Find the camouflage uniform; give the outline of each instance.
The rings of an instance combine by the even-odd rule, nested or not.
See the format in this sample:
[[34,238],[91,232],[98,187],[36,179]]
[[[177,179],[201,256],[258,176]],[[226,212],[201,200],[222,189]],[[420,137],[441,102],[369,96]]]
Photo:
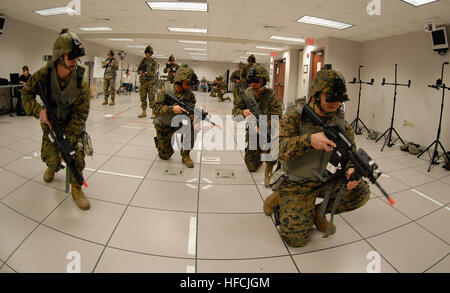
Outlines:
[[[142,110],[147,110],[147,95],[149,101],[148,106],[153,109],[154,105],[156,81],[157,62],[156,59],[151,57],[150,59],[144,58],[139,65],[138,70],[139,77],[140,81],[140,89],[139,93],[140,93],[141,106]],[[144,77],[140,74],[145,72]]]
[[[282,105],[280,101],[276,96],[271,89],[266,88],[259,98],[254,97],[257,103],[258,103],[261,110],[267,117],[268,124],[271,125],[271,116],[276,115],[280,117],[282,114]],[[245,162],[247,167],[250,172],[256,172],[262,164],[261,157],[262,152],[258,144],[257,150],[250,150],[249,137],[249,131],[247,127],[246,133],[246,137]],[[232,113],[234,119],[239,121],[239,116],[243,116],[244,110],[248,109],[248,106],[240,96],[236,96],[234,100],[234,107]],[[253,91],[250,87],[245,92],[248,97],[254,96]],[[268,72],[264,69],[264,73],[262,73],[269,82]],[[275,161],[265,162],[271,168],[275,163]]]
[[[80,67],[76,67],[74,71],[65,79],[61,79],[56,72],[56,66],[59,58],[62,54],[54,49],[55,62],[50,62],[31,76],[25,85],[22,91],[22,101],[25,112],[29,116],[33,116],[38,119],[40,118],[40,112],[43,108],[36,100],[36,94],[39,94],[37,83],[39,82],[43,88],[47,87],[52,79],[52,76],[56,76],[57,85],[62,92],[85,71]],[[67,108],[62,109],[59,105],[56,109],[60,114],[57,115],[63,127],[65,136],[73,146],[79,146],[83,129],[84,130],[90,107],[90,94],[89,85],[85,74],[80,85],[79,95],[72,98]],[[49,138],[49,127],[41,122],[41,126],[43,133],[41,151],[41,157],[51,171],[55,172],[59,170],[61,166],[61,159],[56,144],[51,142]],[[81,174],[85,166],[84,159],[85,155],[82,148],[76,147],[76,165]],[[55,48],[64,46],[68,33],[59,37],[55,43]],[[72,185],[79,186],[73,175],[70,179]],[[58,104],[57,96],[50,97]],[[69,35],[75,36],[73,33]]]
[[231,103],[231,99],[227,97],[225,100],[223,97],[226,90],[226,87],[227,85],[222,76],[219,76],[218,80],[217,81],[217,93],[219,98],[218,100],[219,102],[223,102],[226,100],[230,100]]
[[[294,247],[305,246],[310,240],[314,226],[318,211],[315,203],[317,197],[323,198],[327,187],[330,191],[331,197],[324,213],[330,213],[337,193],[347,181],[332,175],[321,180],[317,179],[319,175],[310,173],[310,178],[299,180],[286,179],[277,190],[279,197],[280,234],[287,244]],[[280,124],[280,137],[279,162],[292,162],[315,152],[322,152],[322,156],[325,156],[326,151],[316,151],[311,145],[310,140],[313,133],[320,132],[322,128],[302,119],[298,109],[293,107],[282,118]],[[361,207],[369,200],[370,194],[369,186],[365,181],[361,181],[357,187],[350,191],[346,190],[337,208],[336,214],[347,212]],[[330,91],[329,81],[337,77],[326,72],[318,74],[312,85],[311,95],[318,93]],[[354,131],[344,119],[344,114],[341,109],[329,117],[323,119],[326,124],[330,125],[339,119],[344,125],[345,130],[349,138],[354,142]],[[346,171],[353,165],[347,164]]]
[[[109,95],[111,95],[111,100],[113,104],[115,101],[115,84],[116,72],[118,69],[118,63],[116,59],[114,58],[111,59],[107,58],[106,60],[102,62],[102,68],[105,68],[104,77],[104,85],[103,83],[104,91],[104,96],[105,100],[104,103],[105,105],[108,101]],[[113,55],[115,54],[111,51],[110,50],[109,55]],[[109,65],[108,63],[109,60]]]
[[245,66],[241,61],[238,66],[238,70],[234,71],[231,76],[230,79],[230,81],[234,83],[233,96],[235,99],[238,95],[238,87],[241,86],[242,72],[244,66]]
[[[196,102],[195,95],[189,90],[178,93],[174,90],[175,84],[170,84],[172,88],[162,89],[158,94],[156,98],[154,108],[153,110],[156,116],[154,123],[157,133],[157,137],[155,137],[155,141],[158,151],[160,159],[167,160],[170,158],[174,152],[172,145],[172,135],[182,127],[171,127],[170,122],[175,115],[173,112],[173,105],[168,105],[165,95],[167,92],[179,99],[195,105]],[[190,115],[191,125],[191,150],[194,146],[195,138],[195,134],[192,122],[194,119],[194,115]],[[185,68],[178,70],[173,81],[177,82],[177,76],[187,70],[192,71],[192,70]]]
[[[174,81],[174,76],[179,67],[179,65],[175,63],[175,59],[173,55],[172,54],[169,58],[169,63],[166,64],[166,66],[163,71],[164,73],[168,73],[168,81],[171,83],[175,82]],[[173,64],[172,62],[173,60]]]
[[256,59],[253,54],[252,56],[249,56],[247,60],[248,62],[248,64],[244,65],[242,69],[241,77],[241,81],[243,90],[247,89],[247,88],[251,85],[247,83],[248,75],[250,70],[254,65],[256,63]]

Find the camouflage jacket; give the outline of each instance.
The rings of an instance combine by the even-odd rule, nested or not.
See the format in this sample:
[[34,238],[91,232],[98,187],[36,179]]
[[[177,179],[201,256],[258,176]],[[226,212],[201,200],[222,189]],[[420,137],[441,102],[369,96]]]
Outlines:
[[[297,159],[305,153],[313,149],[311,145],[311,134],[300,135],[300,125],[306,123],[312,125],[311,122],[306,122],[302,121],[301,117],[296,108],[294,107],[286,112],[282,117],[280,122],[279,145],[279,160],[285,161]],[[354,132],[346,120],[345,123],[345,129],[346,133],[351,140],[355,143]],[[324,121],[325,123],[329,122],[329,119]]]
[[[261,109],[268,117],[269,125],[271,120],[271,115],[277,115],[281,117],[283,111],[282,109],[282,105],[280,101],[274,93],[268,105],[268,111],[263,111],[265,110]],[[248,109],[248,107],[242,98],[238,95],[237,95],[234,100],[234,106],[232,112],[233,117],[235,120],[240,115],[244,116],[243,115],[244,110]],[[259,102],[257,98],[255,96],[256,102]],[[266,91],[268,90],[270,89],[266,89]]]
[[[154,80],[156,77],[156,73],[158,64],[155,58],[151,57],[150,59],[144,58],[143,59],[140,63],[138,67],[138,72],[140,80]],[[140,74],[145,73],[144,77]]]
[[[166,94],[166,90],[161,90],[158,94],[155,100],[154,109],[153,107],[153,112],[157,116],[174,116],[173,111],[173,109],[174,105],[168,105],[165,95]],[[175,93],[176,98],[183,100],[194,105],[195,105],[196,101],[195,95],[190,91],[184,91],[180,93]],[[193,115],[192,114],[191,119],[193,119]]]
[[248,74],[250,70],[250,67],[247,63],[243,68],[241,74],[241,83],[244,90],[248,88],[250,86],[247,84],[247,80]]
[[[102,68],[107,68],[104,74],[104,78],[108,79],[112,79],[116,77],[116,72],[118,69],[118,63],[116,59],[114,57],[112,61],[109,65],[107,63],[109,59],[108,57],[106,60],[102,62]],[[111,68],[108,68],[106,67],[108,66]]]
[[[82,132],[85,127],[85,124],[89,114],[90,106],[90,94],[89,85],[87,81],[83,78],[81,93],[72,106],[72,114],[70,119],[65,128],[64,132],[66,136],[72,144],[76,143]],[[22,91],[22,101],[24,110],[28,116],[33,116],[38,119],[40,118],[40,112],[43,108],[36,100],[36,95],[38,92],[37,82],[39,82],[44,88],[48,81],[46,78],[49,64],[53,65],[55,63],[49,63],[32,75],[25,85]],[[63,80],[57,75],[58,84],[62,90],[67,86],[70,81],[70,76]],[[40,123],[44,130],[48,130],[48,126]],[[56,70],[54,67],[52,70]]]
[[239,70],[235,70],[237,71],[234,71],[230,77],[230,81],[236,83],[236,81],[241,79],[241,74]]

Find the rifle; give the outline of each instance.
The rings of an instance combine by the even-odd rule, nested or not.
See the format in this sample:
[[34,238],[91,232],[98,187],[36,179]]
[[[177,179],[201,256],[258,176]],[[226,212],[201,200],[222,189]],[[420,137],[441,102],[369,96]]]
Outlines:
[[203,109],[185,101],[179,99],[175,97],[168,93],[166,93],[165,96],[168,101],[170,105],[178,105],[187,111],[187,113],[189,116],[197,113],[201,113],[201,120],[205,120],[205,121],[210,123],[220,129],[222,129],[221,127],[217,125],[208,118],[209,114],[209,113],[203,110]]
[[[243,90],[241,85],[239,85],[238,88],[238,93],[241,98],[245,103],[253,115],[260,130],[261,130],[261,128],[259,124],[260,118],[260,116],[264,114],[259,107],[255,100],[250,99]],[[267,129],[266,127],[267,135],[267,141],[268,143],[271,139],[271,129],[270,124],[267,124]]]
[[336,143],[336,147],[334,150],[334,154],[335,158],[330,160],[330,162],[336,162],[336,167],[340,162],[342,167],[345,167],[350,160],[355,166],[355,171],[352,175],[349,181],[353,181],[358,180],[363,177],[369,179],[371,183],[376,185],[387,199],[392,206],[396,203],[393,200],[376,180],[383,174],[378,170],[378,166],[362,148],[354,152],[355,145],[342,128],[338,125],[327,126],[309,105],[304,105],[303,112],[307,118],[313,122],[313,123],[322,127],[327,138]]
[[51,127],[49,135],[49,138],[52,143],[56,141],[57,148],[60,152],[62,158],[75,178],[77,182],[80,186],[83,185],[88,188],[88,186],[82,174],[78,170],[75,159],[75,150],[67,138],[65,137],[63,129],[57,119],[56,115],[51,111],[50,112],[52,103],[48,96],[46,91],[44,91],[39,81],[37,83],[41,99],[43,101],[46,111],[48,120],[50,123]]

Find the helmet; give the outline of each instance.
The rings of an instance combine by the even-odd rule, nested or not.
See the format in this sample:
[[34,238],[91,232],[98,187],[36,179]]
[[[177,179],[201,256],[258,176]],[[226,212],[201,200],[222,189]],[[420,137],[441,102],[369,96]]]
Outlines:
[[238,69],[243,69],[245,65],[243,62],[240,62],[238,65]]
[[183,81],[183,80],[187,80],[191,83],[195,83],[197,78],[193,70],[187,67],[180,67],[176,72],[174,77],[174,81],[175,83],[179,83]]
[[68,29],[62,29],[59,35],[54,44],[53,49],[53,60],[56,61],[62,56],[67,53],[69,54],[69,60],[76,58],[81,57],[85,55],[85,50],[78,37],[73,33],[68,32]]
[[175,59],[174,55],[171,55],[168,60],[171,62],[171,61],[175,61]]
[[144,53],[148,53],[153,54],[153,50],[151,46],[149,46],[151,45],[147,46],[144,52]]
[[247,60],[249,63],[256,63],[256,59],[254,55],[253,54],[249,56]]
[[247,82],[250,83],[259,83],[259,79],[260,77],[264,78],[266,83],[270,81],[269,74],[267,70],[261,65],[259,64],[254,65],[249,71],[248,75],[248,79]]
[[345,79],[341,73],[331,69],[321,69],[317,74],[312,83],[311,88],[311,96],[315,96],[322,92],[327,92],[326,102],[344,102],[349,100],[346,91]]
[[224,79],[221,75],[215,79],[219,80],[217,81],[222,81]]
[[108,55],[110,55],[114,56],[115,54],[113,50],[109,50]]

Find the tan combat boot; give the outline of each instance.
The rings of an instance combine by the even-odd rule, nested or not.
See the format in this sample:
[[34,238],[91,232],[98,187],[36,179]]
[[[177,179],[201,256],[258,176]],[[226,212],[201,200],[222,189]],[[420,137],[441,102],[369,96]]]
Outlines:
[[147,117],[146,110],[142,110],[142,113],[137,117],[139,118],[143,118]]
[[279,193],[277,192],[275,192],[267,198],[266,199],[264,202],[264,207],[263,205],[264,212],[267,216],[271,216],[273,212],[273,207],[279,205]]
[[111,101],[109,105],[111,106],[116,104],[115,103],[114,101],[113,101]]
[[[327,230],[329,226],[329,223],[325,216],[323,220],[320,219],[320,212],[322,205],[323,204],[319,204],[315,206],[315,214],[314,223],[318,231],[325,233]],[[334,234],[336,231],[336,227],[333,223],[332,231],[331,229],[331,234]]]
[[266,163],[265,175],[264,182],[266,188],[269,188],[269,182],[271,175],[272,177],[273,170],[273,166],[275,165],[270,164],[270,165]]
[[191,160],[190,155],[190,151],[186,150],[185,149],[182,153],[182,163],[186,165],[186,167],[191,168],[195,167],[194,166],[194,162]]
[[102,104],[103,105],[107,105],[108,103],[106,99]]
[[79,208],[83,210],[87,210],[90,208],[90,204],[88,199],[85,196],[82,190],[80,185],[74,184],[71,185],[72,193],[72,195],[77,204]]
[[52,169],[48,168],[47,169],[44,174],[43,179],[46,183],[51,183],[49,182],[53,181],[54,177],[54,171]]

